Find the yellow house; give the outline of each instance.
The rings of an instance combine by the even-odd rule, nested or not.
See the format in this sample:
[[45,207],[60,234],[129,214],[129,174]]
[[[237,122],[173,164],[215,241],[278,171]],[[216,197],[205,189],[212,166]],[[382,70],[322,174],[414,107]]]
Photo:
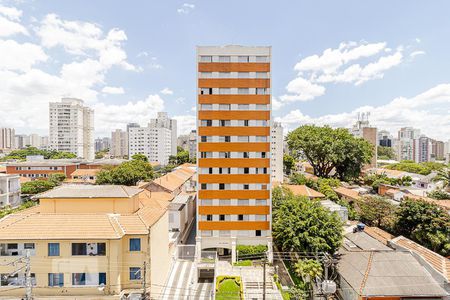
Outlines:
[[[21,296],[25,295],[23,262],[11,264],[29,251],[31,256],[30,263],[33,288],[33,295],[44,297],[89,295],[88,299],[95,299],[106,296],[119,295],[142,292],[144,280],[147,287],[147,293],[157,296],[161,293],[171,262],[169,251],[167,202],[148,199],[148,192],[135,187],[90,185],[64,185],[39,195],[40,205],[16,214],[9,215],[0,220],[0,271],[1,277],[0,296]],[[146,264],[146,278],[144,278],[144,264]],[[13,273],[20,268],[18,274]]]

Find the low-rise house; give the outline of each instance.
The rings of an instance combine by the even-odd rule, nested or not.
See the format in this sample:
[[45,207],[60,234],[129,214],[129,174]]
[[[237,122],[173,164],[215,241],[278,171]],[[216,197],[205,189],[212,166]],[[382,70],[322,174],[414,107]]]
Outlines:
[[334,190],[338,195],[339,197],[344,199],[348,201],[348,202],[352,202],[357,201],[361,199],[361,197],[358,191],[340,186],[341,187],[334,188]]
[[0,207],[9,206],[13,207],[19,205],[21,202],[20,190],[21,190],[20,180],[20,176],[16,175],[0,174]]
[[76,169],[70,176],[70,178],[66,179],[65,182],[75,184],[95,184],[97,178],[97,174],[102,170],[99,169]]
[[338,294],[340,299],[349,300],[357,300],[361,299],[368,300],[399,300],[407,298],[422,298],[445,299],[449,295],[442,287],[441,283],[436,281],[430,272],[408,251],[394,250],[363,231],[356,231],[345,236],[344,244],[340,251],[340,256],[337,268],[338,274]]
[[284,185],[284,187],[288,188],[294,195],[307,197],[310,199],[320,199],[325,198],[325,195],[315,190],[310,188],[305,185]]
[[39,160],[35,161],[29,161],[9,163],[6,167],[6,174],[15,174],[33,179],[44,178],[48,178],[50,174],[60,173],[64,174],[68,178],[77,168],[78,170],[80,164],[77,162],[73,162],[66,160]]
[[[0,267],[2,296],[23,296],[24,272],[21,263],[7,265],[29,252],[34,295],[42,298],[53,296],[88,296],[92,299],[106,295],[121,295],[136,292],[141,292],[144,280],[150,293],[160,294],[171,264],[167,231],[168,225],[167,205],[162,202],[147,200],[143,205],[142,196],[147,192],[136,187],[89,185],[63,185],[54,189],[36,196],[40,201],[40,205],[18,213],[9,215],[0,220],[0,256],[4,263]],[[147,271],[145,279],[143,269],[145,265]],[[18,274],[13,273],[19,268]]]
[[152,192],[165,192],[169,193],[174,196],[176,196],[184,191],[187,192],[194,191],[195,189],[196,183],[194,175],[196,174],[196,171],[188,168],[181,167],[154,180],[142,186],[144,188]]
[[340,217],[342,221],[342,222],[346,223],[348,220],[348,210],[347,208],[336,203],[328,199],[324,200],[321,200],[320,202],[322,206],[326,208],[330,211],[333,212],[337,212]]

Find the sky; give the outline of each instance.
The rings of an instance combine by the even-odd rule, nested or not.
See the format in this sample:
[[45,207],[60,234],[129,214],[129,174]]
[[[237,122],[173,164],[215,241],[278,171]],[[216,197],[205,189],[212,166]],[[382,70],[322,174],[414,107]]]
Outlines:
[[450,32],[450,1],[358,1],[267,1],[263,0],[191,1],[134,1],[100,0],[92,1],[0,0],[0,127],[15,127],[16,133],[48,135],[48,103],[58,101],[63,97],[79,98],[95,110],[95,133],[96,137],[109,136],[112,130],[125,127],[128,122],[137,122],[144,125],[160,111],[166,111],[179,122],[179,134],[184,134],[195,128],[196,84],[196,64],[195,49],[197,45],[226,45],[230,44],[272,46],[272,90],[273,118],[285,127],[285,133],[303,124],[329,125],[335,127],[351,127],[360,112],[370,112],[369,121],[380,130],[389,130],[395,136],[399,127],[412,126],[433,139],[450,140]]

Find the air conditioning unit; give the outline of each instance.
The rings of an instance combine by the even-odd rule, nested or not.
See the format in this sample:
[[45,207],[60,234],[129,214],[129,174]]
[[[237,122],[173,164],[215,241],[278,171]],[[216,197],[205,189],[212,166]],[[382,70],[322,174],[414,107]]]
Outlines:
[[336,283],[334,281],[330,280],[326,280],[322,282],[322,293],[325,294],[332,294],[336,292]]

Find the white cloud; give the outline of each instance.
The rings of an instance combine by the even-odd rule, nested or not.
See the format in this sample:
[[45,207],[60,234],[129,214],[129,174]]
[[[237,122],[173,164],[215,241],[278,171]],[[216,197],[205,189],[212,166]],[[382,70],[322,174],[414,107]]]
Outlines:
[[184,3],[181,7],[177,9],[177,13],[182,14],[189,14],[195,7],[195,5],[190,3]]
[[26,28],[19,23],[10,20],[2,16],[0,16],[0,37],[4,37],[11,36],[17,34],[21,34],[28,35],[28,32]]
[[287,130],[292,130],[300,125],[305,124],[330,125],[334,127],[349,127],[354,123],[357,118],[358,112],[370,112],[370,122],[379,129],[386,129],[391,131],[394,135],[400,127],[411,126],[421,129],[423,133],[432,138],[443,139],[448,139],[450,128],[450,84],[440,84],[416,96],[409,98],[399,97],[384,105],[374,107],[368,106],[360,107],[350,112],[346,112],[337,114],[330,114],[318,117],[312,117],[304,114],[299,110],[292,110],[286,116],[275,118],[276,121],[281,122]]
[[108,94],[124,94],[125,92],[123,88],[124,87],[119,87],[105,86],[102,90],[103,93]]
[[[373,43],[359,42],[343,42],[336,49],[329,48],[325,50],[319,55],[312,55],[304,58],[297,63],[293,69],[299,72],[296,77],[286,85],[287,94],[280,96],[279,100],[283,105],[289,102],[300,101],[308,101],[325,94],[326,88],[325,84],[334,83],[347,83],[359,85],[370,80],[383,78],[386,71],[402,63],[404,50],[402,46],[397,47],[396,51],[391,55],[392,49],[387,47],[386,42]],[[278,103],[276,107],[281,107]]]
[[13,40],[0,40],[0,70],[9,70],[26,71],[31,69],[31,67],[40,62],[47,61],[48,57],[41,48],[40,46],[29,43],[20,44]]
[[22,15],[22,11],[14,7],[8,7],[0,5],[0,13],[10,19],[10,20],[19,21]]
[[166,95],[173,95],[173,91],[167,87],[163,89],[160,91],[161,94]]
[[191,130],[196,129],[196,117],[193,115],[182,115],[178,116],[174,116],[173,118],[177,120],[177,127],[178,135],[187,134],[191,131]]
[[410,52],[410,57],[414,58],[415,57],[417,56],[426,54],[426,53],[425,51],[417,50],[419,51],[415,51],[411,53]]

